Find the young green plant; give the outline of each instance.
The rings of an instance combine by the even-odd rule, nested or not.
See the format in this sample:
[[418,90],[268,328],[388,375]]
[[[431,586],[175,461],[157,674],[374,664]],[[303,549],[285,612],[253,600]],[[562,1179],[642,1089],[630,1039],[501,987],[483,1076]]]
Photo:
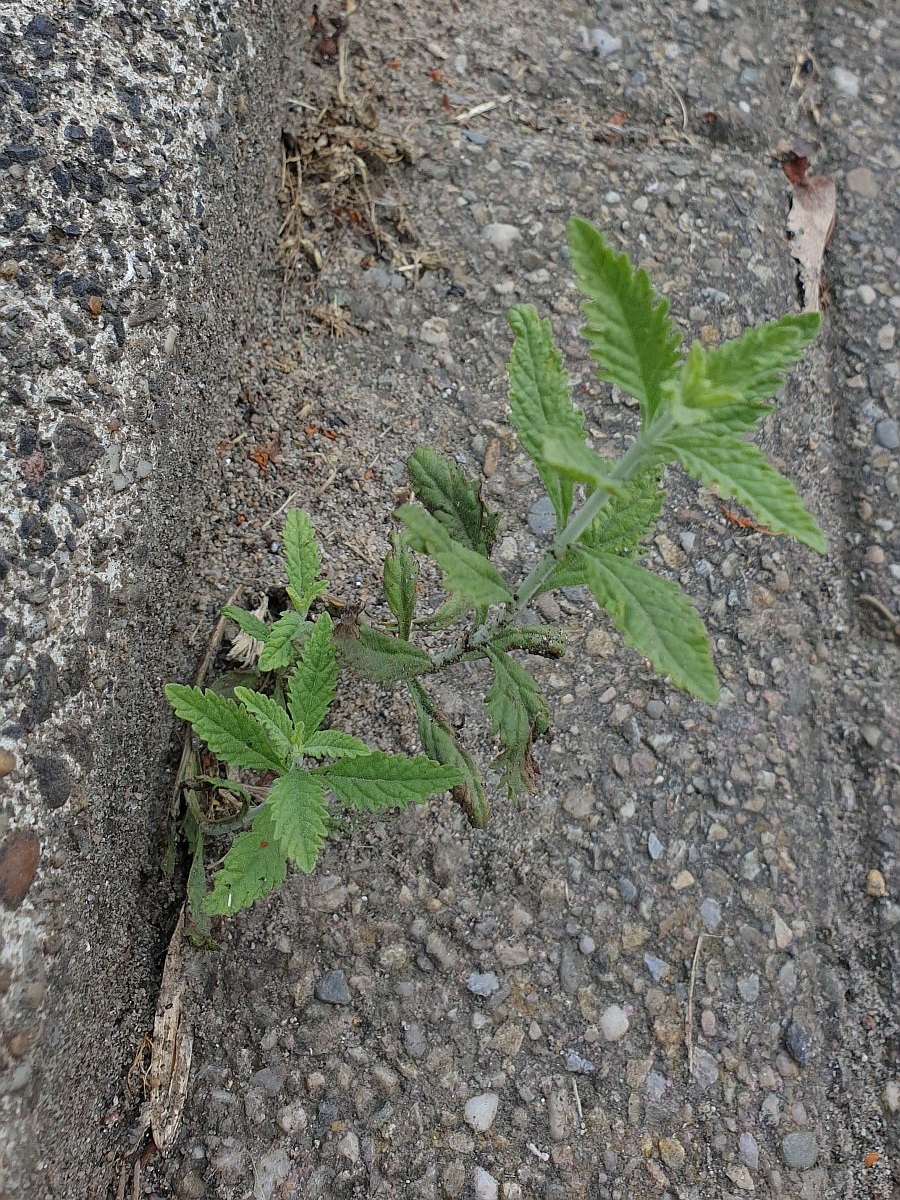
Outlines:
[[[742,502],[770,532],[790,535],[819,552],[826,550],[823,534],[790,484],[745,437],[771,408],[768,402],[820,327],[818,313],[782,317],[710,350],[695,342],[687,350],[646,274],[608,247],[596,228],[576,217],[568,227],[572,263],[584,299],[584,334],[599,377],[637,399],[640,416],[635,438],[620,459],[605,458],[591,449],[548,323],[531,306],[517,305],[510,313],[509,407],[513,424],[541,479],[555,514],[556,532],[551,545],[522,580],[509,580],[491,560],[501,518],[484,504],[480,487],[453,462],[425,447],[412,454],[407,467],[416,502],[402,505],[394,514],[400,525],[384,564],[384,595],[392,620],[378,625],[350,617],[333,626],[326,610],[312,620],[309,610],[325,588],[311,524],[304,513],[289,512],[283,536],[290,606],[271,626],[238,607],[224,610],[258,646],[261,691],[235,687],[233,699],[173,685],[166,689],[173,706],[221,761],[273,777],[261,804],[244,815],[251,828],[236,837],[202,906],[208,912],[235,912],[283,881],[288,860],[310,872],[329,828],[328,796],[355,808],[402,807],[448,788],[477,827],[489,820],[483,777],[428,689],[428,679],[463,662],[481,662],[487,674],[483,703],[500,752],[493,765],[509,798],[535,788],[538,772],[531,747],[549,729],[549,706],[519,655],[559,658],[566,645],[561,631],[537,623],[534,600],[557,589],[585,585],[625,640],[675,685],[714,705],[719,689],[705,628],[691,600],[676,583],[651,572],[636,560],[662,509],[664,468],[674,463],[703,484]],[[355,738],[322,727],[337,686],[339,664],[372,683],[402,685],[408,691],[425,757],[410,758],[371,751]],[[447,600],[437,611],[417,618],[419,555],[428,557],[442,573]],[[433,648],[441,630],[448,644]]]

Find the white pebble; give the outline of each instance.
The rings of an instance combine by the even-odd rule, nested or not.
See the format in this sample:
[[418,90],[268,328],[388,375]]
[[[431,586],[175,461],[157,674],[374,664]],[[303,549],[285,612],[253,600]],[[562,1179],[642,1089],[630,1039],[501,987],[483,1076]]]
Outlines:
[[889,1080],[884,1087],[883,1098],[884,1107],[892,1116],[900,1112],[900,1083],[896,1080]]
[[499,1102],[499,1095],[492,1093],[485,1093],[473,1097],[466,1103],[464,1111],[465,1122],[472,1128],[478,1132],[485,1133],[491,1128],[497,1114]]
[[499,1183],[491,1174],[481,1167],[476,1167],[473,1174],[474,1197],[478,1200],[498,1200],[499,1190]]
[[610,1005],[605,1009],[600,1018],[599,1023],[602,1034],[607,1041],[616,1041],[622,1038],[629,1028],[629,1020],[623,1009],[618,1005]]
[[485,226],[481,231],[481,238],[499,251],[504,253],[509,251],[515,242],[521,238],[521,232],[518,227],[510,224],[492,223]]
[[840,67],[834,67],[831,73],[833,81],[839,90],[848,95],[853,97],[857,97],[859,93],[859,79],[857,75],[850,71]]

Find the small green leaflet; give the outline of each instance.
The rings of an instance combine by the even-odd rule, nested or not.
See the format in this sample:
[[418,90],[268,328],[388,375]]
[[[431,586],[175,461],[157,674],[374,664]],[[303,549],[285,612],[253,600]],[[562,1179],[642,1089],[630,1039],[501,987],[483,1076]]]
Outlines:
[[557,465],[548,459],[545,448],[549,436],[564,438],[572,454],[584,443],[583,414],[574,408],[561,356],[554,343],[549,321],[541,321],[535,309],[527,305],[517,305],[509,312],[509,321],[515,335],[507,370],[510,382],[509,401],[512,416],[522,444],[534,462],[553,505],[559,530],[563,529],[571,512],[573,489],[570,475],[561,473]]
[[498,517],[490,512],[482,502],[478,485],[468,479],[456,464],[426,447],[419,447],[407,461],[407,470],[417,498],[424,507],[455,541],[485,556],[489,554],[496,536]]
[[590,353],[598,365],[600,378],[616,385],[639,400],[642,420],[645,426],[651,422],[662,400],[661,385],[671,374],[678,360],[680,338],[668,318],[668,303],[656,296],[646,272],[632,266],[625,254],[616,255],[605,243],[600,233],[585,220],[575,217],[568,224],[569,246],[579,288],[589,300],[583,306],[586,323],[582,333],[592,348]]
[[711,704],[717,703],[719,689],[705,628],[691,601],[676,584],[654,574],[630,560],[591,549],[579,549],[578,554],[584,564],[587,583],[598,605],[607,612],[626,642],[649,660],[655,671],[671,678],[672,682]]
[[410,757],[377,751],[365,756],[344,759],[325,767],[316,768],[313,774],[318,775],[342,802],[353,807],[375,811],[393,807],[405,807],[411,803],[421,803],[431,796],[460,784],[462,776],[459,770],[422,756]]
[[749,329],[739,337],[706,352],[706,374],[712,388],[731,392],[736,401],[749,403],[773,396],[783,384],[785,372],[800,359],[806,346],[816,337],[821,325],[820,313],[812,312],[785,316],[777,320]]
[[307,514],[303,511],[294,509],[289,511],[286,518],[283,536],[283,550],[289,586],[300,600],[302,605],[306,598],[318,585],[321,572],[321,560],[312,524]]
[[499,652],[514,650],[521,650],[531,654],[551,659],[559,659],[564,655],[566,644],[566,636],[563,631],[546,626],[535,626],[511,627],[493,636],[489,643],[489,648]]
[[372,754],[371,749],[358,739],[340,731],[332,730],[319,730],[312,738],[304,743],[303,754],[315,758],[344,758]]
[[288,713],[272,698],[245,687],[234,688],[234,697],[262,726],[281,759],[282,770],[289,767],[293,757],[293,727]]
[[281,852],[307,875],[314,869],[319,853],[328,833],[326,821],[328,816],[322,780],[313,773],[294,769],[277,780],[270,790],[266,803]]
[[486,558],[453,539],[442,524],[424,510],[412,505],[403,505],[394,513],[407,527],[411,544],[415,550],[429,554],[445,572],[447,589],[476,606],[511,602],[513,597],[500,574]]
[[434,760],[457,769],[460,775],[460,782],[451,789],[454,799],[461,807],[474,828],[486,828],[489,817],[489,808],[481,778],[471,758],[456,739],[448,722],[423,687],[417,682],[412,682],[408,685],[416,712],[419,737],[426,754]]
[[269,626],[250,612],[240,607],[228,605],[222,608],[222,615],[233,621],[245,633],[256,640],[264,642],[269,634]]
[[537,775],[537,767],[531,755],[531,747],[534,740],[546,732],[549,726],[549,709],[534,680],[519,664],[505,654],[489,649],[488,654],[494,673],[494,681],[485,698],[485,704],[491,720],[491,733],[499,739],[505,750],[499,761],[510,800],[522,790],[534,791]]
[[820,553],[825,553],[827,546],[824,535],[815,521],[805,508],[793,485],[770,464],[756,446],[726,434],[720,435],[694,427],[675,430],[665,438],[661,448],[677,459],[687,473],[701,480],[705,486],[718,488],[726,495],[734,496],[752,512],[757,519],[775,533],[786,533]]
[[286,610],[269,630],[258,664],[260,671],[275,670],[289,666],[295,656],[292,642],[308,633],[311,627],[310,623],[302,618],[298,612],[291,610]]
[[177,716],[189,722],[197,734],[219,758],[232,764],[263,772],[284,770],[281,757],[261,726],[234,701],[220,696],[211,690],[171,684],[165,687],[166,695]]
[[322,613],[316,621],[305,643],[301,660],[289,677],[287,683],[287,704],[294,723],[303,726],[305,739],[310,739],[320,727],[336,694],[338,671],[332,635],[333,623],[328,613]]
[[623,495],[626,489],[621,482],[612,478],[612,470],[615,464],[601,457],[588,447],[582,439],[576,440],[568,434],[548,436],[543,445],[544,460],[562,477],[574,481],[583,482],[614,495]]
[[395,533],[391,537],[392,549],[385,558],[383,575],[385,595],[389,608],[397,620],[400,639],[408,640],[410,634],[417,595],[418,566],[414,556],[409,551],[402,536]]
[[408,642],[364,625],[356,627],[352,632],[344,632],[340,624],[336,631],[335,641],[342,658],[357,673],[372,682],[379,683],[410,679],[428,672],[434,667],[429,655]]
[[215,876],[213,889],[203,900],[203,911],[214,915],[230,915],[250,906],[283,882],[286,875],[286,857],[276,838],[270,805],[266,804],[255,817],[251,830],[237,836],[226,855],[222,866]]

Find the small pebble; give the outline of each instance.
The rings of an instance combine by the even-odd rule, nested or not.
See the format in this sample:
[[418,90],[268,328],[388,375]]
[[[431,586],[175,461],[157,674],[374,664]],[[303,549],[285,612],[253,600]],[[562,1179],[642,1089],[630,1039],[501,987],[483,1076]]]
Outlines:
[[749,1132],[745,1132],[740,1135],[739,1142],[739,1151],[742,1162],[751,1170],[757,1170],[759,1163],[759,1154],[758,1145],[753,1134]]
[[667,977],[671,972],[671,965],[660,958],[652,954],[645,952],[643,959],[648,971],[655,982],[658,982]]
[[469,1126],[478,1132],[485,1133],[491,1128],[497,1114],[499,1103],[499,1096],[494,1093],[485,1093],[470,1098],[464,1108],[464,1120]]
[[773,925],[774,937],[777,949],[784,950],[790,946],[793,940],[793,932],[779,914],[775,913]]
[[481,231],[481,236],[483,240],[502,253],[508,252],[516,241],[520,240],[522,235],[518,227],[510,224],[493,223],[485,226]]
[[590,30],[589,37],[590,49],[603,56],[609,56],[619,51],[622,46],[622,40],[599,27],[595,27]]
[[866,167],[858,167],[847,172],[846,181],[849,190],[867,199],[874,199],[878,197],[879,191],[879,185],[872,171]]
[[583,935],[579,941],[579,950],[583,955],[588,956],[594,953],[596,949],[596,944],[593,938],[588,935]]
[[647,848],[650,856],[652,860],[656,861],[660,858],[664,851],[663,845],[655,832],[651,831],[648,837]]
[[627,903],[633,903],[637,896],[637,889],[632,881],[622,876],[618,881],[617,886],[620,894]]
[[473,1185],[475,1200],[498,1200],[499,1192],[499,1184],[496,1178],[482,1167],[475,1167],[473,1174]]
[[799,1021],[793,1020],[789,1022],[785,1034],[785,1045],[789,1053],[796,1063],[802,1066],[808,1065],[813,1046],[813,1040],[809,1030]]
[[645,706],[645,713],[652,719],[659,719],[665,714],[665,705],[660,699],[650,699]]
[[739,1189],[745,1191],[755,1191],[755,1186],[752,1177],[746,1165],[742,1163],[731,1164],[726,1167],[726,1173],[731,1182]]
[[351,996],[345,974],[342,970],[330,970],[325,973],[315,988],[315,997],[322,1003],[341,1005],[350,1004]]
[[864,284],[857,287],[857,294],[861,302],[866,306],[872,305],[877,300],[877,294],[874,289],[870,285]]
[[882,873],[876,869],[872,869],[867,873],[865,887],[865,891],[868,896],[874,898],[883,898],[887,893],[887,888],[885,879]]
[[781,1142],[781,1152],[783,1160],[788,1167],[804,1170],[814,1166],[818,1156],[818,1145],[815,1135],[809,1131],[797,1131],[786,1136]]
[[498,991],[500,986],[497,976],[494,972],[488,972],[482,973],[474,972],[468,977],[466,985],[468,990],[475,995],[486,998]]
[[552,502],[546,495],[539,498],[531,507],[527,516],[527,521],[530,531],[538,536],[552,533],[556,528],[556,517]]
[[599,1020],[599,1026],[604,1038],[608,1041],[616,1041],[622,1038],[629,1028],[629,1018],[619,1005],[610,1005],[602,1013]]
[[753,1003],[758,999],[760,990],[760,983],[758,974],[754,973],[750,975],[740,978],[737,983],[737,988],[740,995],[743,1000],[748,1003]]
[[577,1074],[589,1074],[595,1072],[595,1067],[593,1062],[583,1057],[573,1050],[569,1050],[566,1054],[565,1059],[566,1068],[569,1072]]
[[660,1137],[659,1142],[659,1151],[662,1161],[671,1169],[679,1169],[684,1163],[686,1155],[685,1149],[678,1139],[671,1137]]
[[891,1115],[896,1115],[900,1110],[900,1081],[894,1080],[889,1080],[885,1085],[882,1096],[883,1104],[887,1112]]
[[831,72],[831,76],[834,83],[838,90],[851,97],[857,97],[859,94],[859,79],[857,75],[847,69],[840,67],[834,67]]
[[706,1091],[716,1083],[719,1077],[718,1067],[713,1056],[701,1048],[695,1048],[693,1058],[693,1068],[692,1072],[695,1082],[701,1091]]
[[876,425],[875,430],[875,438],[878,444],[886,449],[896,449],[900,444],[900,432],[897,421],[888,418],[880,420]]
[[708,930],[713,931],[718,928],[722,920],[720,907],[717,900],[707,897],[702,902],[700,906],[700,914],[705,926]]

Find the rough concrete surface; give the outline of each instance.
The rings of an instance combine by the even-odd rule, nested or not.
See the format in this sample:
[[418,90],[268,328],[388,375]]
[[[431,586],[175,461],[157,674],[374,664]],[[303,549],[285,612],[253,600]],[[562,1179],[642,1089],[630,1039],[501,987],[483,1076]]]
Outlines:
[[217,427],[234,370],[234,350],[253,327],[257,257],[272,237],[278,127],[273,108],[282,62],[274,5],[201,4],[48,3],[5,4],[0,15],[0,360],[3,410],[2,581],[2,913],[3,1135],[0,1150],[0,1193],[7,1196],[103,1196],[127,1070],[143,1032],[152,1026],[160,963],[174,911],[159,871],[165,801],[160,765],[171,756],[160,681],[186,670],[194,558],[205,537],[194,484],[199,462]]
[[[897,496],[897,16],[886,2],[820,6],[703,0],[432,5],[362,5],[345,33],[306,2],[286,26],[270,5],[13,4],[1,13],[0,261],[5,400],[3,767],[3,1195],[209,1197],[690,1197],[893,1198],[900,1192],[898,1023]],[[161,965],[180,895],[160,869],[174,758],[160,683],[193,676],[222,603],[239,584],[253,603],[281,581],[276,534],[286,505],[304,505],[320,530],[331,594],[379,613],[379,568],[409,451],[425,441],[484,476],[485,497],[504,512],[497,558],[517,577],[547,542],[534,474],[510,433],[504,378],[509,304],[526,299],[551,318],[594,444],[614,455],[635,431],[634,413],[594,377],[581,346],[563,228],[577,211],[649,269],[686,335],[711,343],[799,306],[796,270],[785,236],[790,190],[777,160],[799,138],[838,186],[838,221],[823,273],[824,332],[765,423],[759,440],[807,499],[830,539],[826,558],[733,523],[716,497],[670,474],[668,507],[646,560],[690,591],[709,626],[725,694],[714,712],[657,681],[576,592],[545,602],[540,616],[565,628],[571,648],[562,663],[537,667],[556,732],[538,747],[540,791],[513,808],[497,799],[490,829],[473,833],[450,802],[359,824],[327,848],[318,872],[216,930],[220,951],[191,951],[186,970],[195,1055],[178,1141],[164,1158],[141,1152],[139,1072],[128,1072],[151,1025]],[[402,694],[348,683],[335,718],[388,748],[416,745]],[[440,704],[489,763],[492,749],[468,702],[486,682],[466,666],[439,685]]]

